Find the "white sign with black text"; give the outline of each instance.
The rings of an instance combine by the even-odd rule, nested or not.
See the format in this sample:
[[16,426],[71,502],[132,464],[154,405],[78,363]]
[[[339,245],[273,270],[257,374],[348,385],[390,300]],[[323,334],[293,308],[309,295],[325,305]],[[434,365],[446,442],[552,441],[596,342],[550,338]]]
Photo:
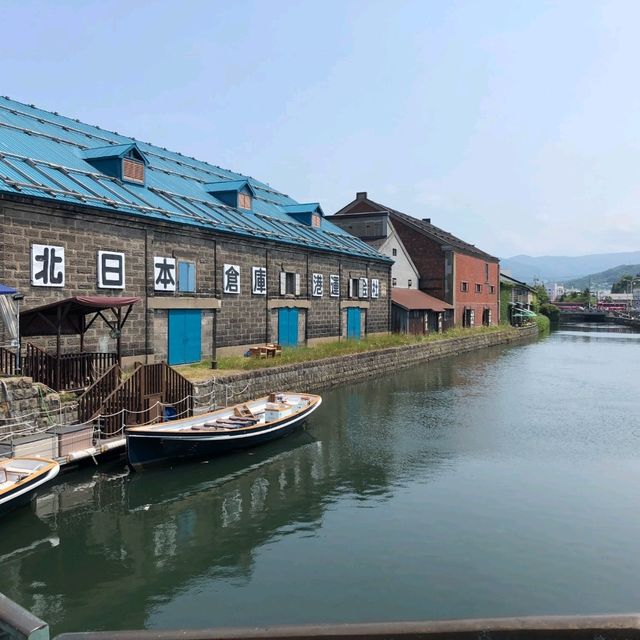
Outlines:
[[52,287],[64,287],[65,283],[65,251],[63,247],[49,245],[33,244],[31,247],[31,283],[33,286]]

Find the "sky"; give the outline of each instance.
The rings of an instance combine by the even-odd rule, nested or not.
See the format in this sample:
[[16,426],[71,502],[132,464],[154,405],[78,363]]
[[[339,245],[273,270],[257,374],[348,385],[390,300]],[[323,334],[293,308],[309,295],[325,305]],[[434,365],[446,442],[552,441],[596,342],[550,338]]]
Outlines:
[[638,81],[640,1],[444,0],[201,1],[161,2],[1,0],[0,94],[251,175],[302,202],[319,201],[328,216],[365,190],[373,200],[431,222],[496,256],[531,255],[573,255],[640,250],[640,85]]

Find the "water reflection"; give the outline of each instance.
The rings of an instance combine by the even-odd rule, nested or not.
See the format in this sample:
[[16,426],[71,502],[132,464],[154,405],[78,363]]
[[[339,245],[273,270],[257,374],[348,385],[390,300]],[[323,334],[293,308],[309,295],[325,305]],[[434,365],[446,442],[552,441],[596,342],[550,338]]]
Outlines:
[[[620,590],[606,586],[621,603],[628,572],[634,576],[635,526],[621,514],[631,513],[627,488],[635,484],[624,460],[640,447],[637,429],[627,419],[637,409],[638,385],[634,376],[638,334],[619,333],[626,343],[611,341],[607,331],[557,331],[544,342],[518,347],[500,347],[446,359],[326,393],[325,402],[302,433],[257,449],[202,463],[129,475],[121,464],[62,476],[57,484],[39,496],[33,510],[18,512],[0,528],[0,590],[52,623],[55,633],[68,630],[297,622],[570,612],[571,597],[557,598],[557,591],[566,588],[586,602],[606,602],[601,593],[585,593],[586,578],[571,578],[582,571],[599,575],[603,568],[578,539],[582,530],[596,531]],[[603,495],[616,522],[596,520]],[[622,378],[632,385],[622,399],[615,389]],[[575,555],[576,567],[566,568],[567,548]],[[616,460],[602,474],[601,461]],[[593,339],[587,350],[577,336]]]

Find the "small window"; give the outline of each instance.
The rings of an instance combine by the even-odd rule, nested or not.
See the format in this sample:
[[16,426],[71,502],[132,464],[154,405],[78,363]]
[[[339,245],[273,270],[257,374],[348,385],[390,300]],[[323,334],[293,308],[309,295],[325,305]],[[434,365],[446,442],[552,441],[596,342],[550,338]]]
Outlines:
[[354,298],[358,298],[360,290],[360,278],[349,278],[349,297]]
[[123,161],[122,171],[123,179],[129,181],[141,184],[144,184],[144,163],[140,161],[128,158],[124,158]]
[[397,250],[398,249],[394,248],[392,250],[392,256],[397,256]]
[[392,285],[393,287],[397,286],[397,278],[392,278]]
[[408,288],[411,288],[412,286],[412,279],[408,279]]
[[468,292],[468,282],[462,281],[460,284],[460,291],[463,292]]
[[478,283],[476,283],[475,288],[475,292],[477,293],[481,293],[482,291],[482,284]]
[[301,291],[301,283],[300,274],[292,272],[280,272],[280,295],[292,295],[299,296]]
[[196,266],[194,262],[178,261],[178,292],[195,292],[196,288],[195,281]]
[[484,264],[485,282],[489,283],[489,264],[487,263]]
[[247,210],[251,210],[252,206],[252,200],[250,194],[240,193],[238,195],[238,208]]
[[494,285],[490,285],[490,292],[491,294],[495,294],[495,287]]
[[321,225],[320,215],[316,214],[312,214],[311,219],[311,221],[312,227],[319,228]]

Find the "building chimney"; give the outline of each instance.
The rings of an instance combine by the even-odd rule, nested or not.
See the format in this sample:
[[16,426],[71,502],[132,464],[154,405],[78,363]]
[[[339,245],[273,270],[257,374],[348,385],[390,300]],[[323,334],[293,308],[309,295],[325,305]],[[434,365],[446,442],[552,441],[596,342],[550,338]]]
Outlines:
[[356,200],[363,200],[367,198],[367,192],[357,192],[356,195]]
[[431,218],[423,218],[422,221],[426,223],[431,224]]

